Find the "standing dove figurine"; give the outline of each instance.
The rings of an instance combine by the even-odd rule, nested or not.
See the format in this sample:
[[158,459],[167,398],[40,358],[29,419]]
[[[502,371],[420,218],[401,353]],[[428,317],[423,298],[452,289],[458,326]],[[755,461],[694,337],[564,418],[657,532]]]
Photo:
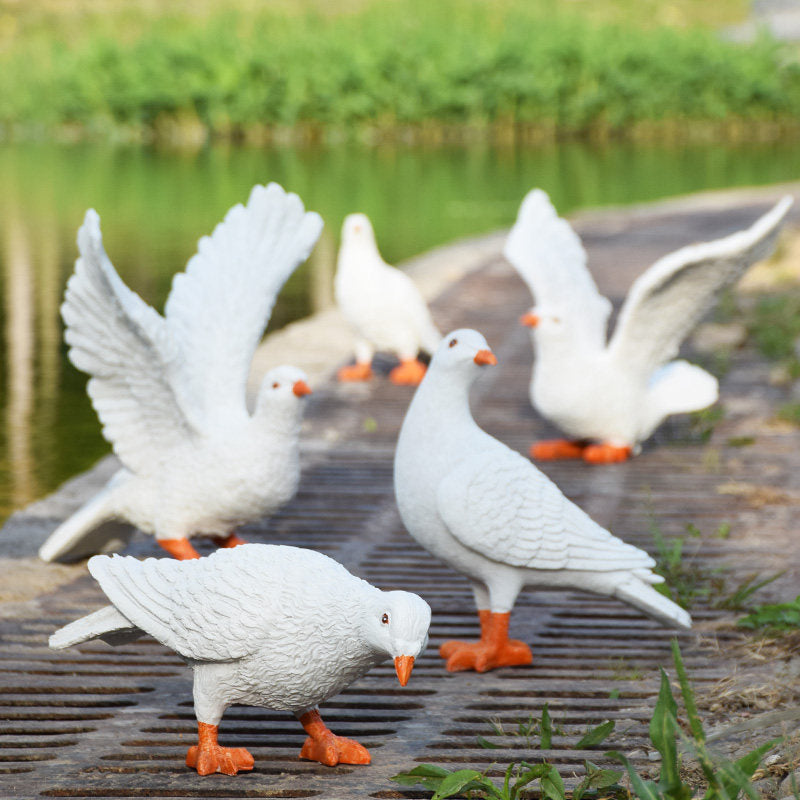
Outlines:
[[350,214],[344,221],[335,282],[335,296],[342,313],[356,333],[356,364],[340,368],[338,375],[339,381],[363,381],[372,378],[371,360],[376,350],[390,351],[398,356],[401,363],[390,372],[391,382],[402,385],[418,385],[425,372],[425,366],[417,359],[420,349],[432,354],[439,343],[441,336],[417,287],[406,274],[384,262],[378,250],[371,222],[365,214]]
[[431,614],[428,604],[415,594],[402,591],[384,592],[354,576],[334,560],[314,551],[287,546],[247,544],[196,560],[180,562],[168,559],[96,556],[89,560],[88,568],[112,604],[57,630],[50,638],[50,647],[58,649],[99,638],[113,645],[128,643],[147,633],[182,656],[194,671],[194,703],[198,726],[198,744],[189,748],[185,763],[202,775],[220,772],[230,775],[253,768],[254,759],[245,748],[224,748],[217,743],[218,726],[226,708],[235,703],[291,712],[297,717],[308,734],[299,757],[329,765],[370,763],[370,753],[358,742],[334,735],[322,721],[317,707],[385,659],[392,657],[400,684],[406,686],[416,658],[426,646]]
[[90,209],[78,234],[79,259],[68,283],[62,311],[71,362],[91,376],[87,389],[108,439],[123,465],[103,489],[54,531],[38,552],[45,561],[77,558],[107,549],[118,527],[111,522],[121,519],[154,536],[163,548],[179,559],[199,557],[188,537],[208,534],[226,548],[243,542],[232,531],[240,524],[270,513],[295,495],[299,479],[298,436],[304,395],[310,393],[304,373],[295,367],[278,367],[263,377],[252,414],[246,406],[246,385],[250,363],[268,321],[279,290],[295,268],[308,256],[323,225],[317,213],[306,212],[300,199],[275,184],[254,187],[246,206],[235,205],[210,236],[202,238],[184,273],[176,274],[163,317],[125,286],[104,252],[97,213]]
[[569,435],[570,439],[541,441],[530,447],[532,459],[581,458],[592,464],[625,461],[668,415],[703,409],[718,400],[718,382],[714,376],[684,360],[674,360],[681,343],[711,307],[722,289],[733,284],[751,264],[770,255],[793,198],[786,196],[748,229],[711,242],[686,246],[658,260],[635,280],[629,291],[610,340],[606,342],[606,327],[612,304],[599,293],[586,265],[586,254],[579,239],[567,221],[559,217],[544,191],[536,189],[526,195],[505,246],[504,253],[528,286],[537,304],[521,321],[532,328],[531,335],[536,357],[530,385],[530,402],[547,419]]
[[689,628],[691,621],[688,613],[651,587],[664,579],[652,572],[655,562],[647,553],[616,538],[565,497],[532,463],[479,428],[470,414],[468,391],[485,366],[497,363],[482,334],[463,328],[447,335],[434,354],[425,377],[412,400],[401,429],[394,464],[394,484],[400,515],[408,531],[424,548],[469,578],[480,618],[481,639],[475,643],[448,641],[439,649],[449,671],[472,669],[481,672],[498,667],[529,664],[533,658],[528,644],[508,638],[510,611],[524,586],[581,589],[621,599],[663,623]]

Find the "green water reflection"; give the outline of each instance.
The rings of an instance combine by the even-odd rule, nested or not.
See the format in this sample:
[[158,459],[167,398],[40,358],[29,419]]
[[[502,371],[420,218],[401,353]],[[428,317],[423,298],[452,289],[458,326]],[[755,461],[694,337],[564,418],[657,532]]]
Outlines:
[[107,250],[125,282],[161,309],[172,276],[193,252],[198,235],[209,232],[231,204],[245,199],[253,183],[274,180],[300,194],[308,207],[321,212],[327,226],[310,265],[291,278],[276,308],[273,327],[330,303],[330,283],[341,221],[348,212],[363,211],[372,217],[384,256],[393,262],[444,242],[511,223],[522,195],[535,184],[546,189],[562,212],[585,206],[635,202],[710,188],[770,183],[800,178],[800,150],[792,144],[739,148],[716,145],[674,148],[620,144],[601,147],[573,144],[537,149],[494,149],[484,146],[451,149],[338,147],[317,150],[212,148],[192,154],[91,145],[67,146],[37,144],[0,146],[0,253],[3,380],[0,384],[0,517],[55,488],[64,479],[87,467],[108,449],[85,394],[85,377],[66,362],[57,308],[75,256],[75,234],[86,208],[93,205],[101,215]]

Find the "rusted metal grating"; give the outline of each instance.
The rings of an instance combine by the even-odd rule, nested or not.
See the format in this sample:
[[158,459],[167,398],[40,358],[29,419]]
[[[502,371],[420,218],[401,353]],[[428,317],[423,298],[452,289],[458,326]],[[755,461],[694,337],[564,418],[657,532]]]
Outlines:
[[[657,666],[669,664],[669,632],[617,601],[571,592],[527,592],[521,596],[512,619],[512,634],[533,644],[535,663],[529,668],[500,670],[486,675],[445,673],[435,650],[448,637],[477,637],[478,627],[467,582],[420,549],[404,532],[395,509],[392,488],[393,446],[411,393],[378,380],[370,389],[328,386],[317,393],[309,418],[307,441],[314,456],[296,499],[267,523],[247,527],[246,538],[317,548],[382,588],[404,588],[422,593],[434,609],[430,648],[417,662],[409,687],[399,688],[390,665],[379,667],[321,709],[333,731],[359,739],[373,752],[372,766],[327,768],[296,759],[305,734],[289,716],[255,708],[232,707],[222,720],[221,737],[226,744],[249,747],[256,760],[255,771],[235,777],[198,777],[181,763],[195,735],[189,671],[175,655],[149,639],[118,648],[92,644],[57,653],[47,650],[46,637],[57,627],[104,602],[88,575],[40,599],[43,615],[0,620],[0,797],[338,797],[430,797],[428,792],[397,787],[387,777],[422,761],[500,772],[510,760],[549,758],[568,780],[582,769],[583,759],[602,760],[602,752],[572,749],[587,727],[613,718],[618,729],[607,745],[625,751],[638,750],[637,764],[647,764],[642,748],[657,687]],[[558,463],[546,469],[566,493],[627,541],[651,549],[650,520],[654,514],[666,536],[683,532],[686,522],[712,527],[750,511],[738,499],[720,496],[715,490],[722,478],[704,467],[699,443],[674,444],[691,436],[675,422],[661,436],[668,443],[649,447],[635,462],[601,469]],[[445,329],[467,324],[483,330],[501,361],[476,390],[474,409],[481,424],[520,451],[546,430],[526,402],[531,355],[527,334],[514,325],[528,298],[508,266],[497,261],[453,287],[434,308]],[[523,737],[492,737],[491,718],[510,728],[541,711],[545,702],[561,731],[548,751],[533,752]],[[763,560],[769,543],[703,539],[697,558],[706,563]],[[681,636],[686,662],[695,683],[702,688],[724,676],[728,668],[691,634]],[[769,463],[776,480],[789,484],[797,457],[768,441],[740,456],[745,470]],[[744,358],[727,379],[742,393],[758,393],[756,380]],[[141,556],[154,554],[151,542],[137,538],[129,551]],[[701,628],[719,614],[703,608],[693,614]],[[319,444],[333,427],[340,438],[330,449]],[[619,248],[619,241],[611,236],[595,250]],[[499,746],[489,750],[478,745],[479,734]]]

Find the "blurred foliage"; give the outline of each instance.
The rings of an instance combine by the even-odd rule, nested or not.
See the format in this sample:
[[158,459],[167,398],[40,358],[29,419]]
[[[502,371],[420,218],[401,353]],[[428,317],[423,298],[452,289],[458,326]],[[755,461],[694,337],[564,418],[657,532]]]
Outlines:
[[[104,3],[105,14],[85,8],[72,14],[10,12],[8,1],[0,19],[0,124],[30,133],[72,125],[84,132],[103,134],[121,128],[158,134],[172,125],[236,139],[265,129],[348,130],[365,127],[388,130],[432,121],[440,125],[535,129],[549,136],[624,133],[641,124],[700,122],[743,126],[794,122],[800,105],[800,63],[768,37],[746,46],[723,41],[714,31],[698,27],[649,27],[643,23],[662,18],[652,3],[612,0],[605,3],[505,0],[490,5],[486,0],[396,1],[333,3],[339,14],[314,3],[299,11],[282,2],[261,7],[241,2],[222,12],[201,3],[201,12],[189,13],[181,2],[160,13],[151,7]],[[687,2],[662,4],[677,21],[694,22]],[[731,1],[720,5],[732,15],[742,3]]]

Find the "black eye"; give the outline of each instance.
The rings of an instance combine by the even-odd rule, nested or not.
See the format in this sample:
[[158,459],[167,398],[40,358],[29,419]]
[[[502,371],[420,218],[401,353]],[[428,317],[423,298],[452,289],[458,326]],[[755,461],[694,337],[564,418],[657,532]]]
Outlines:
[[451,339],[448,346],[451,348],[457,345],[458,344],[458,340],[456,338],[452,338],[454,339]]
[[387,625],[389,624],[389,617],[387,613],[383,613],[381,620],[382,624]]

